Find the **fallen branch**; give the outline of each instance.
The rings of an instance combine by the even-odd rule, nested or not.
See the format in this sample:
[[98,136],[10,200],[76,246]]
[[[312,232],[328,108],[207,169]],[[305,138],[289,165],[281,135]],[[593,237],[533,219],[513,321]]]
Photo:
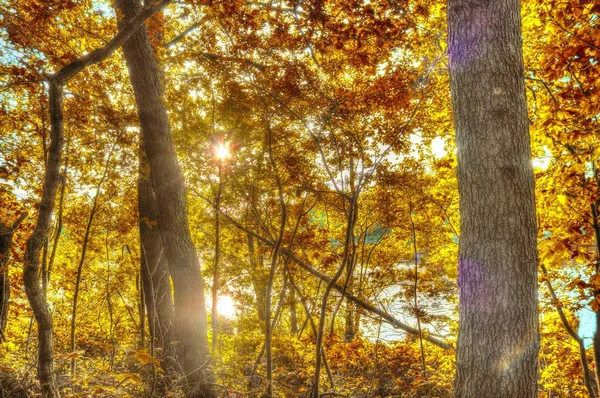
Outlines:
[[[360,306],[364,309],[377,315],[397,329],[402,330],[416,336],[420,335],[418,329],[410,326],[400,321],[385,311],[378,308],[372,304],[359,298],[349,293],[336,283],[333,287],[350,301]],[[317,270],[293,254],[289,249],[281,248],[279,252],[305,270],[327,283],[331,282],[331,278]],[[221,210],[221,215],[234,226],[244,232],[251,235],[265,244],[274,248],[275,243],[269,239],[265,238],[245,227],[229,215]],[[452,345],[425,332],[423,335],[423,339],[439,347],[447,350],[455,348]],[[195,193],[195,195],[203,199],[209,203],[213,203],[209,199],[199,194]]]

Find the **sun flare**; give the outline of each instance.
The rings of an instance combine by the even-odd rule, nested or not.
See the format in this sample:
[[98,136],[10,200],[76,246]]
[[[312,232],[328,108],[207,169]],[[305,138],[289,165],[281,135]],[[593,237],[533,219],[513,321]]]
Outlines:
[[215,155],[219,160],[223,161],[231,157],[231,153],[230,151],[229,144],[227,143],[222,143],[215,146]]
[[225,295],[218,298],[217,308],[219,315],[223,316],[227,318],[233,318],[236,312],[235,304],[233,300],[230,296]]

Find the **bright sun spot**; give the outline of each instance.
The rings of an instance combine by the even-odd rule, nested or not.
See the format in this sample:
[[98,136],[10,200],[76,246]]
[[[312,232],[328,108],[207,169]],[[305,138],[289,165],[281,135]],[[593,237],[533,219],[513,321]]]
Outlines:
[[439,159],[445,156],[446,156],[447,152],[445,148],[445,143],[444,139],[440,137],[437,137],[432,140],[431,145],[431,150],[434,155],[437,159]]
[[235,304],[233,300],[230,296],[227,295],[219,297],[218,301],[217,308],[219,315],[223,316],[227,318],[233,318],[236,312]]
[[223,160],[225,160],[231,157],[231,155],[228,143],[224,143],[216,145],[215,150],[215,155],[218,159]]

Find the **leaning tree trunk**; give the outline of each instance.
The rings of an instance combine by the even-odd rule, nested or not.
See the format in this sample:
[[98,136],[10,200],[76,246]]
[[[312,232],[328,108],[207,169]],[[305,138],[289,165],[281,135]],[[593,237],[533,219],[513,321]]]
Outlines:
[[146,156],[142,145],[140,145],[139,154],[138,196],[139,218],[139,226],[141,253],[141,264],[142,284],[147,312],[150,335],[152,339],[152,347],[156,346],[162,349],[160,356],[163,369],[167,372],[174,371],[174,366],[171,359],[175,357],[173,350],[173,302],[170,285],[170,276],[167,262],[159,230],[156,226],[156,221],[158,217],[158,211],[153,190]]
[[[212,387],[213,378],[208,348],[207,329],[207,318],[204,294],[204,284],[196,251],[188,228],[185,185],[183,174],[179,165],[172,140],[168,116],[164,102],[162,74],[144,27],[140,29],[123,45],[123,49],[136,99],[144,145],[150,168],[151,179],[158,210],[157,221],[174,288],[175,321],[178,344],[178,357],[185,376],[187,397],[215,397]],[[117,6],[126,20],[139,13],[140,5],[136,0],[118,0]]]
[[51,126],[49,155],[47,161],[39,213],[34,231],[27,241],[23,269],[23,280],[26,293],[38,326],[38,376],[41,386],[43,397],[48,398],[60,397],[54,376],[53,355],[53,328],[52,317],[38,277],[41,250],[48,238],[51,224],[51,216],[53,211],[57,188],[60,178],[60,168],[63,139],[63,121],[62,98],[63,93],[62,84],[54,79],[49,79],[50,116]]
[[459,332],[457,346],[457,370],[455,384],[455,397],[507,397],[532,398],[537,396],[537,358],[539,346],[537,298],[537,264],[534,186],[524,81],[519,0],[476,1],[466,0],[448,0],[448,40],[452,101],[457,147],[461,227],[459,258]]

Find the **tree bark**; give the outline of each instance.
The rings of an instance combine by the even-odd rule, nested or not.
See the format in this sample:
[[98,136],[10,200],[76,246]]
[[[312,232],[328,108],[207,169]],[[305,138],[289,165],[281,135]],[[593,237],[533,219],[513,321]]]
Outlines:
[[[196,251],[190,235],[187,217],[186,190],[183,174],[179,165],[172,140],[168,116],[164,102],[162,75],[150,42],[147,37],[145,27],[136,31],[123,46],[123,50],[136,100],[145,150],[150,168],[150,174],[158,210],[157,221],[165,254],[174,287],[174,299],[175,321],[178,344],[178,357],[185,376],[187,397],[215,397],[212,387],[212,368],[208,350],[207,329],[207,318],[204,293],[204,284]],[[141,5],[135,0],[120,0],[115,3],[126,21],[138,14]]]
[[461,239],[459,253],[459,331],[457,347],[457,369],[454,397],[537,397],[537,359],[539,347],[537,293],[537,264],[534,186],[525,92],[520,17],[520,2],[516,0],[483,1],[448,0],[448,40],[452,103],[457,146],[458,167],[457,171],[461,214]]
[[166,257],[163,246],[159,229],[156,224],[158,216],[158,210],[150,177],[149,167],[143,146],[141,143],[139,152],[138,201],[140,242],[141,250],[141,261],[142,289],[146,306],[150,335],[152,339],[152,347],[158,346],[162,351],[159,356],[163,369],[167,373],[174,370],[174,364],[168,359],[176,356],[173,348],[174,316],[173,301],[170,284],[170,276]]

